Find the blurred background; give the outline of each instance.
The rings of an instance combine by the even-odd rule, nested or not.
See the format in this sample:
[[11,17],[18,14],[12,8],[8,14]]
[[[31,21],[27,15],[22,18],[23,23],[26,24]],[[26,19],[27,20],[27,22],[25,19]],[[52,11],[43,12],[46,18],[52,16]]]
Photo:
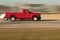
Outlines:
[[39,12],[46,13],[60,13],[60,1],[58,0],[34,0],[36,1],[30,0],[1,0],[0,3],[0,12],[11,11],[18,11],[22,9],[28,9]]
[[22,9],[30,9],[30,10],[39,12],[46,13],[60,13],[60,5],[52,5],[40,4],[19,4],[21,5],[14,6],[10,6],[0,5],[0,12],[11,11],[18,11]]

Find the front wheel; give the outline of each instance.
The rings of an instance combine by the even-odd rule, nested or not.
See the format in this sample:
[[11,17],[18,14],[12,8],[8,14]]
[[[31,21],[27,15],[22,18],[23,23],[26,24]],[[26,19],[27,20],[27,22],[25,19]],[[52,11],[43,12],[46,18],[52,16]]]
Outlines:
[[34,21],[38,21],[40,19],[37,17],[33,17],[32,20]]
[[40,22],[41,18],[41,17],[39,17],[38,19]]
[[15,21],[17,19],[13,16],[11,17],[10,18],[11,21]]

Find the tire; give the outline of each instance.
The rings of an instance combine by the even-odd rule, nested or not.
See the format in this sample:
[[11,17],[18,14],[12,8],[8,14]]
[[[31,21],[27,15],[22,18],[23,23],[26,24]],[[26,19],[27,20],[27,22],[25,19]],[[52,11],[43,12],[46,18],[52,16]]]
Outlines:
[[41,17],[39,17],[38,19],[40,22],[41,18]]
[[23,21],[23,19],[19,19],[22,21]]
[[11,16],[10,19],[11,21],[15,21],[17,19],[13,16]]
[[5,16],[4,19],[6,22],[8,20]]
[[35,16],[35,17],[32,18],[33,21],[38,21],[39,19],[39,18]]

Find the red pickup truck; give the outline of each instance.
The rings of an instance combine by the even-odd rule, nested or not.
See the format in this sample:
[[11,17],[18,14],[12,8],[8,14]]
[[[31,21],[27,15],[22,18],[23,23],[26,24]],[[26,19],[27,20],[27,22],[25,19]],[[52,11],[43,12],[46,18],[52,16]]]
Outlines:
[[17,19],[22,19],[20,20],[27,19],[31,19],[35,21],[41,20],[41,14],[40,13],[32,12],[26,9],[23,9],[22,12],[5,12],[5,18],[3,19],[10,19],[11,21],[15,21]]

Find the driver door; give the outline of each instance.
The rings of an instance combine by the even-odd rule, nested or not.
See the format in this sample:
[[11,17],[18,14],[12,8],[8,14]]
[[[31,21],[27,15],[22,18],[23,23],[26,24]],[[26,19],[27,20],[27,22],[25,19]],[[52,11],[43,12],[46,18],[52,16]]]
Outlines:
[[32,16],[32,14],[30,13],[24,13],[23,18],[28,19],[30,19]]

